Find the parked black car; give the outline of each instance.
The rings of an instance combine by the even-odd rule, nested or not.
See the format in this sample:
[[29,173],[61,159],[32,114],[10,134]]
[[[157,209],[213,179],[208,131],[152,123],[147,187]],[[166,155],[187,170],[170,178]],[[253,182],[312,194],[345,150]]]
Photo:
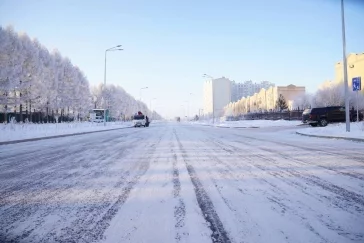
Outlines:
[[[307,123],[312,126],[314,127],[319,125],[320,126],[327,126],[328,123],[339,122],[345,122],[345,107],[339,106],[333,106],[329,107],[324,107],[308,109],[305,110],[302,115],[302,121],[303,123]],[[357,117],[357,114],[355,110],[350,110],[349,116],[351,121],[356,121]],[[359,112],[359,121],[363,120],[363,113]]]

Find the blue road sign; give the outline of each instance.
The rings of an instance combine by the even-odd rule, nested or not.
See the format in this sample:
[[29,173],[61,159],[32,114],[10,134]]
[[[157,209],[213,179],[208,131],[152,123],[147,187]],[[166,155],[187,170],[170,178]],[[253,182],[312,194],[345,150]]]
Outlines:
[[361,77],[355,77],[353,78],[352,79],[352,83],[353,91],[360,91],[361,89]]

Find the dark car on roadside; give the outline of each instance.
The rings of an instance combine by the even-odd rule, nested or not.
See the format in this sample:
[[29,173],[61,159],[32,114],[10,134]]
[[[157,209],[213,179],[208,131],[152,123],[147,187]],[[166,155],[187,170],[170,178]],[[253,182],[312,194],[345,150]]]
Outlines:
[[[346,121],[345,116],[345,107],[339,106],[332,106],[328,107],[324,107],[314,108],[304,110],[303,114],[302,115],[302,122],[310,125],[314,127],[319,126],[327,126],[328,123],[340,122],[344,122]],[[349,114],[350,120],[351,121],[356,121],[357,118],[357,114],[356,110],[351,109]],[[359,121],[363,120],[363,113],[359,112]]]

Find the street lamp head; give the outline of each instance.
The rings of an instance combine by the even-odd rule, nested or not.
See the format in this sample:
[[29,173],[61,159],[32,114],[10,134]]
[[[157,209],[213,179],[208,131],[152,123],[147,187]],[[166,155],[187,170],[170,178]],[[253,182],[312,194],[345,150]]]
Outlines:
[[213,79],[213,77],[207,74],[203,74],[202,78],[203,77],[205,78],[209,78]]
[[108,51],[120,51],[124,49],[107,49],[109,50],[105,50]]
[[115,47],[121,47],[123,45],[118,45]]

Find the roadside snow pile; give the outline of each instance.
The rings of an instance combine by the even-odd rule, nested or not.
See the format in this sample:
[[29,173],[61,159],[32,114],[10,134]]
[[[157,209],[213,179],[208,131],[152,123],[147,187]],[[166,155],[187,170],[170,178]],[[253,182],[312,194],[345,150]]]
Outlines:
[[302,124],[302,122],[300,121],[277,120],[273,121],[274,120],[241,120],[239,121],[226,121],[213,124],[212,125],[212,121],[205,121],[197,122],[194,124],[208,125],[220,127],[241,128],[252,128],[273,127],[292,126],[296,126]]
[[346,132],[346,124],[344,123],[330,124],[326,127],[311,127],[299,130],[296,132],[308,135],[315,135],[319,136],[328,137],[347,138],[364,139],[364,122],[352,122],[350,125],[350,132]]
[[33,124],[29,123],[19,124],[0,124],[0,142],[19,140],[60,135],[73,134],[78,133],[95,131],[112,129],[116,128],[129,127],[133,125],[129,122],[107,122],[105,127],[103,123],[79,122],[73,122],[71,123],[65,123]]

